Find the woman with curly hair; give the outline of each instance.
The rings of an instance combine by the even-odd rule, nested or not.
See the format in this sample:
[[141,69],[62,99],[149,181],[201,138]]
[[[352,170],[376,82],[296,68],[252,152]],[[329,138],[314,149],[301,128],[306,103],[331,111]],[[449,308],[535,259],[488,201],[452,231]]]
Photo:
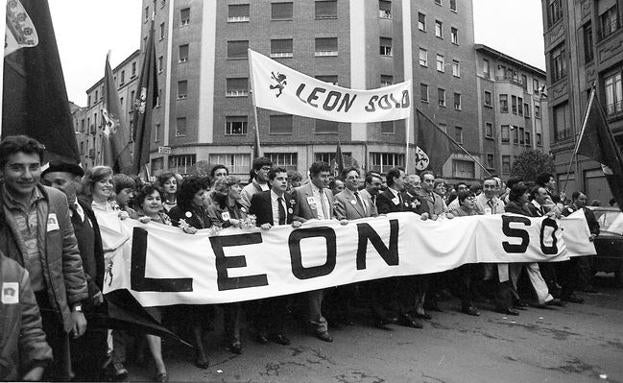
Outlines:
[[177,196],[179,188],[178,182],[174,173],[167,172],[160,175],[157,179],[156,184],[160,189],[162,193],[162,199],[164,211],[168,213],[172,208],[176,206],[177,202]]

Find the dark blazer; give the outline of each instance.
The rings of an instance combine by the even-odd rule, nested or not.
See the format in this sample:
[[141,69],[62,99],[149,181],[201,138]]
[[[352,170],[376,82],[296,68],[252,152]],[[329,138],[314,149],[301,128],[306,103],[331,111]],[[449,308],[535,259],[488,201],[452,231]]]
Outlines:
[[394,212],[398,212],[411,211],[411,200],[409,196],[403,193],[400,193],[402,200],[402,204],[393,202],[395,201],[394,194],[389,189],[384,191],[377,196],[376,203],[377,209],[379,214],[385,214]]
[[78,202],[82,208],[86,216],[90,221],[92,225],[94,233],[94,246],[93,259],[86,259],[86,255],[81,253],[83,268],[87,282],[90,298],[102,290],[105,270],[104,254],[101,235],[98,223],[93,210],[92,211],[91,203],[87,200],[82,198],[78,198]]
[[188,225],[197,229],[201,229],[208,228],[212,226],[212,222],[208,212],[206,209],[202,209],[198,210],[194,209],[189,211],[182,209],[179,204],[174,207],[167,213],[171,219],[172,225],[178,227],[179,225],[180,219],[183,219]]
[[529,209],[524,206],[522,206],[513,201],[509,201],[509,202],[505,207],[505,211],[508,213],[513,213],[530,217],[534,217]]
[[[252,196],[249,214],[256,215],[256,225],[259,226],[266,223],[273,225],[273,214],[272,207],[271,190],[256,193]],[[286,192],[283,196],[286,207],[286,224],[292,224],[294,216],[294,211],[296,207],[296,202],[291,194]]]

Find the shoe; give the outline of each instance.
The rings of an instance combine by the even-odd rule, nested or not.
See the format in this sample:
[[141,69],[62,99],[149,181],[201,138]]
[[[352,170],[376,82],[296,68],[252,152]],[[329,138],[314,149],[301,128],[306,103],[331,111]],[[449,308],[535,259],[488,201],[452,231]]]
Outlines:
[[280,344],[285,346],[290,345],[290,341],[285,335],[281,334],[275,334],[270,337],[270,340],[274,342],[275,343]]
[[118,362],[113,362],[112,365],[112,374],[115,381],[119,381],[123,380],[128,377],[128,371],[123,364],[124,363]]
[[328,331],[316,331],[314,334],[316,337],[317,338],[325,342],[333,342],[333,338],[329,333]]
[[258,333],[256,336],[256,341],[261,344],[267,344],[269,341],[268,337],[263,333]]
[[477,308],[473,306],[470,306],[462,308],[461,312],[468,315],[473,316],[479,316],[480,314]]
[[412,317],[408,314],[403,314],[400,319],[399,324],[406,327],[417,328],[423,328],[423,324],[418,320]]
[[572,294],[568,296],[561,297],[561,300],[568,302],[581,304],[582,303],[584,302],[584,299],[574,294]]
[[518,316],[519,314],[519,312],[511,308],[505,308],[501,309],[498,309],[497,312],[507,315]]
[[197,367],[201,369],[207,369],[209,366],[209,360],[205,357],[197,356],[194,363],[196,367]]
[[387,326],[388,323],[383,320],[377,320],[374,322],[374,326],[375,328],[387,331],[393,331],[393,329]]
[[546,305],[551,306],[556,306],[563,307],[566,305],[559,299],[555,298],[545,303]]
[[231,352],[238,355],[242,354],[242,351],[241,342],[237,340],[230,343],[227,348]]
[[153,379],[155,383],[156,382],[165,383],[169,381],[169,380],[168,376],[166,372],[161,372],[163,373],[157,373]]
[[430,320],[432,319],[431,315],[425,312],[423,314],[416,312],[412,314],[415,318],[417,318],[426,320]]
[[383,317],[382,320],[387,324],[397,324],[399,320],[398,317],[394,316],[391,316],[387,317]]

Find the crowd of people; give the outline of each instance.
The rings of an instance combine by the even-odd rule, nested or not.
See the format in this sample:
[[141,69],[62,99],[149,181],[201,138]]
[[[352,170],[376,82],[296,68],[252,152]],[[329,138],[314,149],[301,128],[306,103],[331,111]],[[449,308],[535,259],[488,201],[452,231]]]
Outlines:
[[[306,183],[299,174],[274,165],[267,157],[255,158],[246,186],[223,165],[215,165],[208,176],[182,176],[171,173],[161,174],[152,182],[114,172],[110,167],[98,166],[84,170],[76,164],[54,161],[43,167],[44,146],[27,136],[11,136],[0,142],[0,279],[2,290],[3,331],[0,335],[0,380],[98,380],[127,378],[127,354],[141,359],[147,349],[153,361],[155,382],[169,380],[159,336],[91,326],[86,319],[105,310],[107,297],[102,294],[104,276],[120,244],[131,237],[124,233],[122,221],[132,218],[148,225],[169,225],[180,228],[180,236],[196,234],[198,230],[256,226],[265,231],[282,224],[297,228],[309,220],[337,220],[346,226],[348,221],[398,212],[413,212],[423,220],[460,219],[465,216],[509,213],[555,219],[583,209],[592,237],[599,235],[599,226],[592,212],[585,208],[589,197],[576,190],[569,200],[557,193],[553,175],[543,174],[534,180],[487,178],[480,183],[450,185],[430,171],[407,175],[402,168],[392,168],[384,174],[347,167],[337,178],[327,162],[312,163]],[[575,257],[568,261],[552,263],[468,264],[443,273],[389,278],[306,292],[302,294],[219,305],[182,305],[145,308],[151,317],[180,330],[189,329],[195,353],[194,364],[201,369],[210,366],[204,335],[215,328],[217,314],[222,313],[225,347],[237,355],[243,351],[241,328],[246,328],[257,343],[291,344],[286,329],[291,318],[298,318],[310,334],[325,342],[333,342],[332,331],[358,322],[389,332],[394,324],[418,329],[440,309],[439,302],[454,296],[460,300],[459,311],[477,317],[483,307],[508,315],[518,315],[529,306],[539,308],[583,302],[577,291],[593,291],[588,257]]]

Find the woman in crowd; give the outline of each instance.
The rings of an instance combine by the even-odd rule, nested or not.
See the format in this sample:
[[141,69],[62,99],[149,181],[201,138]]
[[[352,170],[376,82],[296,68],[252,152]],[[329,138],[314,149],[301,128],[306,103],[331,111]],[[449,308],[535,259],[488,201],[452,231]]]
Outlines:
[[448,194],[447,184],[445,180],[440,178],[436,178],[438,179],[435,179],[433,191],[442,198],[445,204],[447,204],[447,200]]
[[[168,215],[164,213],[161,194],[160,190],[154,186],[150,185],[146,185],[137,193],[134,202],[137,208],[138,220],[144,223],[154,222],[158,224],[171,225],[171,221]],[[164,382],[168,381],[168,376],[162,354],[162,345],[161,338],[157,336],[148,334],[146,337],[147,343],[154,361],[156,370],[154,380],[157,382]],[[157,307],[146,307],[145,309],[153,317],[160,322],[162,321],[162,309]]]
[[[173,225],[181,227],[186,232],[191,234],[196,233],[200,229],[206,229],[213,225],[207,210],[204,206],[209,187],[209,180],[195,176],[192,176],[185,179],[177,195],[176,206],[171,209],[168,213]],[[181,321],[191,324],[196,350],[195,366],[204,369],[209,367],[209,362],[205,348],[202,341],[204,324],[208,330],[211,326],[213,315],[213,307],[209,305],[183,305],[179,307],[178,313]]]
[[164,211],[168,213],[172,208],[176,206],[177,202],[178,182],[176,176],[172,173],[168,172],[160,175],[157,179],[156,185],[160,188],[162,192],[163,202],[163,207]]
[[[232,176],[227,176],[217,180],[214,186],[213,202],[209,210],[210,217],[213,224],[221,228],[234,227],[241,227],[242,223],[247,217],[240,202],[241,198],[241,190],[239,178]],[[229,349],[232,353],[241,354],[242,351],[240,337],[240,320],[242,308],[241,303],[237,302],[223,305],[224,313],[224,321],[226,341]]]

